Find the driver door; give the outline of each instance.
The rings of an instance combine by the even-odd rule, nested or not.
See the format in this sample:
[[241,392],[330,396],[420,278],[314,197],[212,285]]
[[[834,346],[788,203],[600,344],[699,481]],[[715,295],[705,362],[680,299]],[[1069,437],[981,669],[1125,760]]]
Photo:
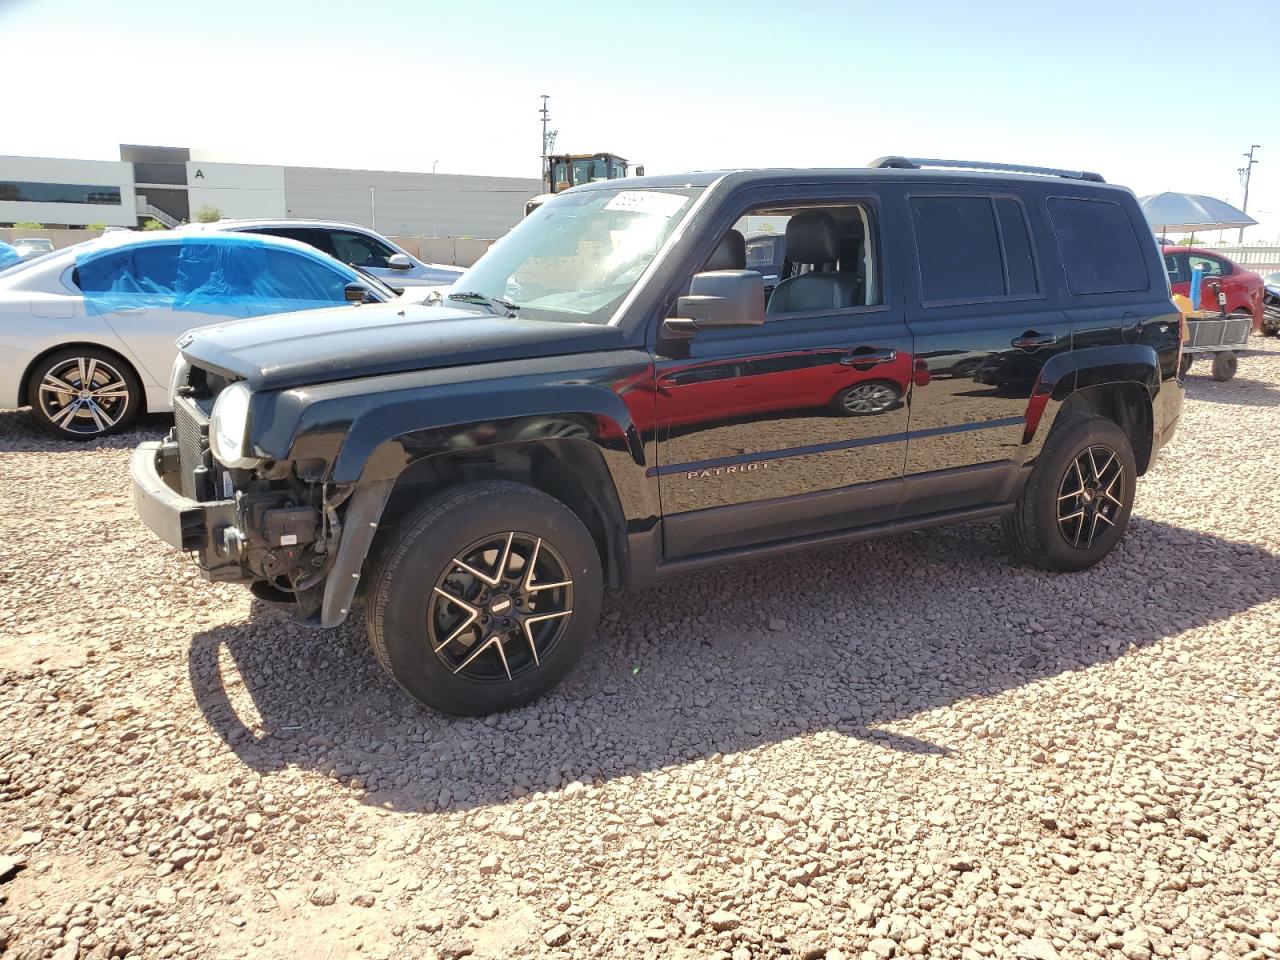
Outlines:
[[[657,399],[659,477],[664,516],[664,555],[687,556],[847,528],[890,514],[896,507],[906,460],[908,403],[912,387],[913,343],[884,253],[888,248],[878,192],[863,190],[825,199],[790,198],[795,212],[820,207],[833,213],[843,235],[841,262],[826,265],[853,275],[870,268],[873,281],[859,285],[863,302],[800,311],[768,313],[762,327],[703,329],[684,341],[658,338],[655,354],[658,384],[676,382],[703,369],[734,371],[698,397],[697,410],[659,389]],[[864,394],[879,398],[864,405],[848,400]],[[709,242],[702,264],[716,244]],[[777,204],[769,205],[776,220]]]

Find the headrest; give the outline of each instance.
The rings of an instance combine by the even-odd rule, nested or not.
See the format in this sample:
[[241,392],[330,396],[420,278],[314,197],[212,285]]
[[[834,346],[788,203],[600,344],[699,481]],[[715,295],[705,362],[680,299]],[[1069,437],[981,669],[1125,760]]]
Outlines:
[[746,247],[744,235],[735,229],[730,229],[721,240],[717,247],[708,260],[703,269],[707,271],[718,270],[741,270],[746,268]]
[[836,220],[830,213],[822,210],[812,210],[797,214],[789,220],[785,232],[787,259],[794,263],[809,264],[835,263],[839,258],[839,235]]

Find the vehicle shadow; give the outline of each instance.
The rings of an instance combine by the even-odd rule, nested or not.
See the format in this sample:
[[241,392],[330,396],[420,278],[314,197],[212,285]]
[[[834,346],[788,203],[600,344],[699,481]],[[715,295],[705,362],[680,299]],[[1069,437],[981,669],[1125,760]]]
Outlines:
[[[895,750],[943,754],[952,748],[879,728],[970,697],[993,695],[1045,678],[1118,659],[1128,651],[1243,612],[1280,594],[1280,576],[1204,578],[1199,571],[1238,568],[1241,558],[1275,559],[1259,548],[1136,517],[1122,546],[1097,568],[1079,575],[1053,575],[1016,566],[1007,558],[997,527],[975,523],[806,554],[784,565],[762,562],[681,578],[643,592],[607,597],[601,627],[583,662],[562,686],[536,705],[482,720],[449,718],[418,706],[381,672],[365,642],[363,618],[330,632],[307,632],[271,612],[195,635],[190,648],[189,678],[206,720],[246,765],[264,774],[298,764],[360,789],[366,802],[409,813],[492,804],[580,779],[598,782],[830,729]],[[774,612],[785,599],[787,611],[807,610],[805,623],[781,623]]]
[[1202,402],[1255,407],[1280,407],[1280,390],[1269,383],[1248,378],[1236,377],[1227,382],[1216,382],[1209,376],[1197,377],[1194,365],[1191,372],[1185,379],[1189,398]]
[[29,409],[0,410],[0,444],[6,452],[76,453],[88,449],[126,449],[134,447],[143,442],[162,438],[172,424],[172,417],[167,414],[148,414],[141,417],[130,429],[119,434],[90,441],[81,442],[56,438],[43,431]]

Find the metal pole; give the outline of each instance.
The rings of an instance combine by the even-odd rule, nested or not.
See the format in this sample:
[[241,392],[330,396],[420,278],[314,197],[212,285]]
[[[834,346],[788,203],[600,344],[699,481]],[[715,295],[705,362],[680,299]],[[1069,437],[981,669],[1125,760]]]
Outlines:
[[540,112],[542,129],[540,154],[541,158],[541,171],[540,176],[544,183],[549,182],[548,172],[547,139],[547,130],[549,119],[548,101],[549,95],[541,95],[542,105]]
[[[1248,153],[1243,155],[1247,158],[1248,162],[1246,166],[1243,170],[1244,180],[1244,194],[1242,208],[1242,212],[1247,213],[1247,207],[1251,174],[1253,165],[1258,162],[1253,156],[1255,150],[1260,148],[1260,145],[1252,144]],[[1244,226],[1239,229],[1238,243],[1243,243],[1243,234]]]
[[372,221],[371,226],[375,233],[377,228],[376,219],[376,202],[375,187],[371,185],[370,187],[371,205],[371,217]]

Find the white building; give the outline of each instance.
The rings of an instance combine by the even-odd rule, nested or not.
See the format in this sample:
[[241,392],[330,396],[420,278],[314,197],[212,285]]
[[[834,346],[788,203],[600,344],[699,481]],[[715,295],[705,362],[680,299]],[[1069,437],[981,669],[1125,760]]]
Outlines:
[[385,234],[398,236],[497,238],[522,218],[525,200],[542,191],[538,179],[240,164],[194,158],[186,148],[121,145],[121,162],[0,156],[0,226],[30,220],[47,226],[100,224],[133,227],[152,217],[170,225],[194,219],[202,208],[213,208],[224,218],[283,217],[330,219],[360,223]]
[[126,162],[0,156],[0,224],[29,221],[47,225],[78,225],[136,226],[137,218],[133,165]]

